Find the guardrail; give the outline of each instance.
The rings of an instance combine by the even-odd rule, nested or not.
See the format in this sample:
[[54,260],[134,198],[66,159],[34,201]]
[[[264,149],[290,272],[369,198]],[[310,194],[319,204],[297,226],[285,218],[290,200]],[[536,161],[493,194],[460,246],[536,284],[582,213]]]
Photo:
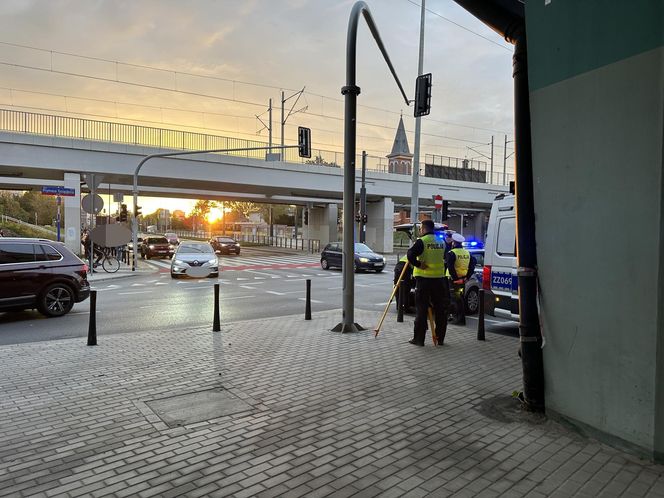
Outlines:
[[[159,149],[192,150],[204,150],[234,148],[268,147],[266,142],[213,135],[189,131],[157,128],[139,125],[94,120],[5,109],[0,109],[0,130],[17,133],[44,135],[64,138],[145,146]],[[506,175],[494,167],[492,176],[488,170],[486,162],[426,154],[424,163],[431,160],[434,166],[444,158],[446,168],[458,168],[458,174],[447,174],[442,177],[483,183],[506,184],[513,178],[513,174]],[[312,149],[312,159],[299,158],[296,148],[281,151],[274,149],[275,153],[288,163],[308,164],[336,168],[343,168],[344,153],[320,149]],[[403,165],[390,166],[387,157],[367,155],[366,171],[410,175],[410,167]],[[225,154],[228,155],[258,159],[266,159],[265,151],[244,151]],[[420,173],[422,177],[438,177],[437,173],[427,174],[427,164],[420,164]],[[357,170],[361,170],[362,161],[361,154],[358,154],[355,162]],[[460,173],[471,170],[480,171],[485,175],[468,175]]]

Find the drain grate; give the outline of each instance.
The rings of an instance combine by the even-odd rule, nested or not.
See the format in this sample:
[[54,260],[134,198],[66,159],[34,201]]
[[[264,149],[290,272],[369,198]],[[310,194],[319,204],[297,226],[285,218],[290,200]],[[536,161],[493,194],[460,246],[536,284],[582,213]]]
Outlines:
[[184,394],[145,402],[156,415],[167,425],[172,428],[209,420],[251,410],[251,405],[227,391],[222,389],[210,390]]

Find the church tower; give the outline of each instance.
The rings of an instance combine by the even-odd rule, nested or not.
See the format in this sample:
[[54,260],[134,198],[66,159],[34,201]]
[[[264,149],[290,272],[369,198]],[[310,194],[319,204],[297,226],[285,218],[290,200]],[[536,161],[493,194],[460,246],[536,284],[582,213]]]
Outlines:
[[388,172],[393,173],[410,175],[412,171],[412,162],[413,154],[410,153],[402,117],[401,115],[399,122],[394,142],[391,153],[386,156],[388,159]]

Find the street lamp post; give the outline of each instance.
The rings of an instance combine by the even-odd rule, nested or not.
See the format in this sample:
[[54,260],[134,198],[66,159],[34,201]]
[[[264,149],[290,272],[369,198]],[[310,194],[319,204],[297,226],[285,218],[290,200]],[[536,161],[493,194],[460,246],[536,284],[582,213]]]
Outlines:
[[346,85],[340,90],[345,99],[344,136],[344,184],[343,207],[343,254],[342,258],[343,273],[342,322],[333,327],[333,331],[348,332],[363,330],[361,326],[354,322],[354,223],[355,183],[356,127],[357,96],[360,92],[360,88],[356,84],[356,53],[357,31],[360,13],[362,14],[408,106],[410,103],[397,76],[366,3],[358,0],[353,6],[350,17],[347,34],[346,57]]

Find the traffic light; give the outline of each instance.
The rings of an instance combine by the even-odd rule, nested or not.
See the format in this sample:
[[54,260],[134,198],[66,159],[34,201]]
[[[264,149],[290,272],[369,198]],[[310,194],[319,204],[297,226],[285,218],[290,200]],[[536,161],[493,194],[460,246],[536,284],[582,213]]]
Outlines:
[[298,135],[299,157],[311,158],[311,132],[310,128],[298,127]]
[[446,221],[449,217],[449,201],[444,200],[442,206],[441,217],[441,221]]
[[142,215],[141,210],[141,206],[135,205],[134,206],[134,218],[137,218]]
[[463,223],[463,227],[466,228],[469,226],[469,222],[468,218],[466,218],[464,217]]
[[362,217],[362,223],[365,224],[367,223],[368,219],[368,218],[367,214],[363,214]]
[[309,219],[309,213],[307,208],[304,212],[304,225],[308,225]]
[[432,76],[430,72],[419,76],[416,81],[414,108],[414,117],[418,117],[426,115],[430,113]]
[[359,213],[358,212],[355,216],[355,220],[358,224],[361,220],[361,217]]
[[122,222],[126,222],[128,218],[127,205],[125,204],[121,204],[120,208],[120,212],[119,221]]

